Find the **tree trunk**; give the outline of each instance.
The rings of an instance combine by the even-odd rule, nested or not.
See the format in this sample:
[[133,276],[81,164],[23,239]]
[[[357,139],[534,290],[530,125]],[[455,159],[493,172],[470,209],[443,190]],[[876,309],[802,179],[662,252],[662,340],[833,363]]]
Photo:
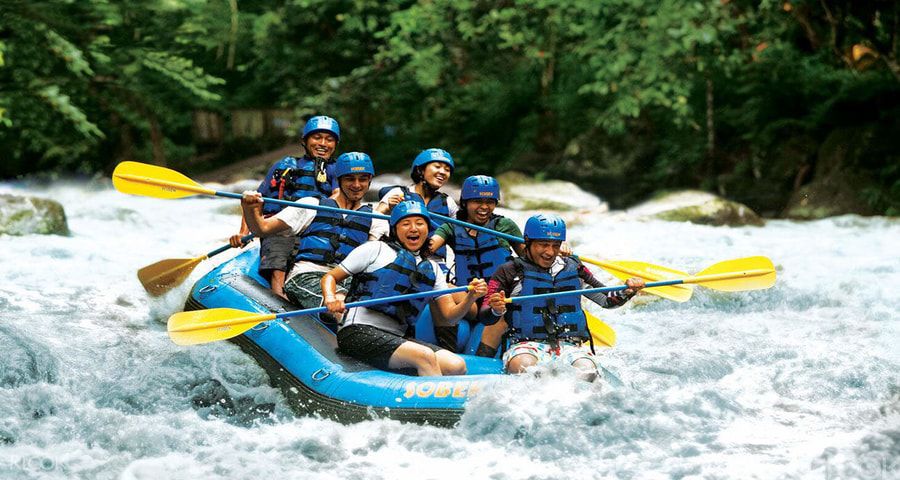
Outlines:
[[538,130],[535,143],[536,152],[543,156],[558,153],[559,141],[554,113],[549,106],[549,99],[555,74],[556,34],[552,24],[549,27],[548,40],[543,55],[542,69],[540,79],[540,90],[538,120]]
[[716,139],[715,135],[714,100],[714,84],[710,73],[707,70],[706,79],[706,127],[707,133],[706,144],[706,151],[708,170],[708,177],[716,180],[716,184],[720,194],[724,194],[723,187],[719,182],[716,161]]
[[150,125],[150,129],[153,157],[153,163],[162,166],[166,166],[167,164],[164,145],[164,139],[158,119],[152,112],[147,112],[147,119]]
[[237,0],[230,0],[229,3],[231,11],[231,27],[229,37],[229,46],[227,64],[227,70],[233,70],[234,66],[236,50],[236,45],[238,29],[238,9]]

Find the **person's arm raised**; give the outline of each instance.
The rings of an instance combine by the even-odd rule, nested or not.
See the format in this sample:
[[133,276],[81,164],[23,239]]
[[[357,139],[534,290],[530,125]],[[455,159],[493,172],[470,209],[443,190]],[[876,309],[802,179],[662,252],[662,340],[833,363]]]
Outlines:
[[487,292],[487,283],[482,279],[473,279],[469,284],[469,290],[466,295],[464,300],[458,303],[454,301],[451,295],[444,295],[434,300],[433,302],[440,312],[440,314],[450,321],[453,322],[463,318],[477,299],[483,297]]

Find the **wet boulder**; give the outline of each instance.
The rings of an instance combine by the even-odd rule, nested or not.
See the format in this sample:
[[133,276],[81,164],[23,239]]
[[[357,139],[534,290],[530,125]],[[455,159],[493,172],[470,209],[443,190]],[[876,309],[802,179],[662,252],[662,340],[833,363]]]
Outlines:
[[866,191],[870,194],[881,191],[878,179],[873,177],[871,172],[878,169],[878,162],[890,163],[891,159],[872,145],[885,137],[878,135],[877,127],[869,126],[839,128],[831,132],[822,143],[817,153],[813,178],[810,182],[796,189],[789,200],[782,214],[785,218],[809,220],[847,214],[872,215],[879,213],[866,198]]
[[691,190],[668,193],[629,209],[627,213],[632,216],[717,226],[743,226],[747,225],[760,226],[764,224],[763,219],[755,212],[745,205],[719,197],[711,193]]
[[573,183],[560,180],[539,180],[517,172],[507,172],[497,177],[501,187],[501,204],[506,208],[521,210],[590,211],[596,213],[603,213],[609,210],[608,204],[596,196],[583,190]]
[[65,212],[62,205],[58,202],[53,200],[35,197],[28,197],[6,194],[0,194],[0,234],[15,235],[45,234],[68,235],[69,233]]

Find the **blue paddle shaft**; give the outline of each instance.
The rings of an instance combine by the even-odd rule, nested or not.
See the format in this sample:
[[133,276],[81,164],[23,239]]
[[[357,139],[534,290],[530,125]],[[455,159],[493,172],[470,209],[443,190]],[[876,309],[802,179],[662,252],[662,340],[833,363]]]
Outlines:
[[[390,216],[381,214],[336,208],[327,206],[306,204],[292,201],[263,197],[263,202],[289,206],[346,214],[389,220]],[[515,243],[524,243],[524,239],[487,228],[435,213],[429,212],[429,215],[434,219],[438,219],[499,237]],[[242,199],[242,194],[234,193],[230,192],[216,191],[215,195],[229,198]]]
[[[424,298],[453,293],[467,291],[468,286],[462,286],[449,289],[437,290],[388,297],[376,298],[345,304],[346,308],[362,307],[387,303]],[[328,308],[323,306],[300,310],[285,312],[277,314],[274,318],[284,318],[309,314],[314,314],[326,312]]]
[[[615,286],[603,287],[579,290],[556,292],[523,296],[511,297],[510,301],[515,302],[525,300],[531,300],[576,295],[584,295],[594,293],[602,293],[625,290],[629,288],[626,284]],[[684,283],[683,279],[671,280],[647,283],[644,288],[648,288],[664,286],[675,285]]]
[[456,224],[466,228],[468,228],[504,239],[516,243],[524,243],[524,239],[519,237],[513,236],[484,227],[476,225],[456,219],[438,214],[429,212],[429,215],[433,218],[439,219],[449,223]]
[[[343,209],[319,205],[306,204],[298,202],[271,198],[267,197],[263,197],[263,201],[267,203],[324,211],[368,217],[378,219],[388,220],[391,218],[386,215],[361,211]],[[241,199],[243,194],[234,193],[230,192],[216,191],[214,195],[229,198]]]
[[[209,258],[224,252],[228,250],[233,247],[229,244],[220,247],[206,254],[207,258]],[[241,238],[241,244],[245,244],[254,238],[252,233]]]

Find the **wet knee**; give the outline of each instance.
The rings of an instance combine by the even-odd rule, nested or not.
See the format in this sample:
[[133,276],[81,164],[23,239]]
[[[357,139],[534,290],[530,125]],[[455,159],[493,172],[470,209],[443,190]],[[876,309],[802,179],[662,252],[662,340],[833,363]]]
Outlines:
[[588,382],[593,382],[600,377],[596,364],[592,361],[584,357],[573,362],[572,365],[578,372],[578,379]]
[[528,354],[519,354],[509,360],[507,367],[507,372],[514,374],[523,373],[525,369],[534,365],[538,362],[535,356]]
[[456,355],[452,355],[442,361],[441,368],[443,375],[465,375],[467,372],[467,368],[465,360],[463,358]]
[[422,347],[416,350],[415,361],[418,366],[434,371],[439,371],[440,369],[439,363],[435,352],[425,347]]

